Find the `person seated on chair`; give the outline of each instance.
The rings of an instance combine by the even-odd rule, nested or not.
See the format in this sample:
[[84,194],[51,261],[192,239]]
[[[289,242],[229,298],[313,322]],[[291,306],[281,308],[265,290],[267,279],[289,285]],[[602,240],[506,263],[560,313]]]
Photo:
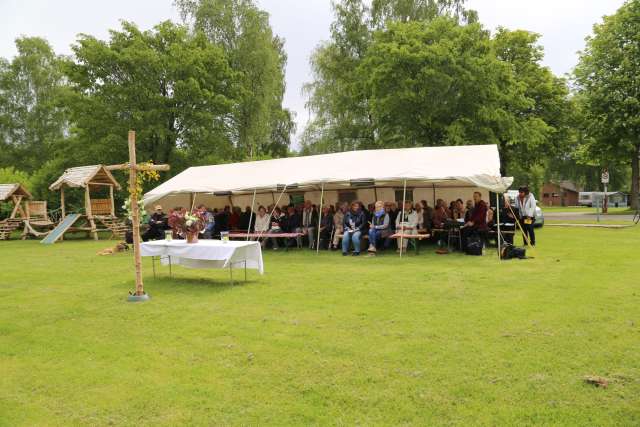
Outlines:
[[242,213],[240,207],[236,206],[234,206],[231,210],[228,223],[229,230],[238,230]]
[[457,220],[463,220],[465,219],[466,211],[464,203],[461,199],[456,199],[454,207],[452,211],[452,219]]
[[333,232],[334,222],[333,215],[331,214],[331,210],[329,206],[322,207],[322,212],[320,222],[320,231],[319,229],[320,237],[320,249],[328,249],[330,240]]
[[395,232],[395,226],[397,217],[399,213],[398,209],[397,208],[397,203],[393,202],[388,202],[388,208],[385,208],[390,219],[390,227],[392,232]]
[[469,216],[469,220],[464,225],[461,230],[462,236],[462,242],[463,250],[466,250],[468,238],[475,234],[485,233],[487,230],[487,214],[488,206],[482,199],[481,192],[476,192],[473,194],[474,206]]
[[213,239],[213,234],[215,227],[215,218],[213,214],[207,209],[205,205],[201,204],[197,208],[202,214],[205,219],[205,228],[203,231],[203,239]]
[[419,202],[414,204],[414,209],[417,215],[417,229],[418,233],[426,233],[426,229],[424,219],[424,213],[422,204]]
[[[411,200],[405,202],[404,210],[399,212],[399,214],[396,220],[396,232],[400,234],[409,235],[417,234],[418,215],[413,208],[413,204]],[[409,239],[397,239],[399,247],[397,252],[406,252],[407,246],[408,248]],[[402,240],[402,244],[400,246],[400,240]]]
[[443,199],[438,199],[436,203],[436,207],[434,211],[432,220],[433,228],[439,229],[443,229],[446,221],[449,217],[447,210],[446,205]]
[[340,235],[342,235],[344,230],[343,223],[345,215],[348,209],[348,204],[345,202],[339,205],[338,209],[333,217],[334,223],[334,231],[332,245],[332,249],[338,249],[338,245],[340,240]]
[[304,206],[302,213],[302,231],[308,238],[308,245],[309,249],[315,249],[315,231],[317,226],[318,220],[317,211],[313,207],[311,201],[306,200]]
[[360,207],[360,202],[355,201],[351,203],[350,210],[345,214],[343,222],[343,230],[344,228],[342,243],[342,250],[343,256],[347,256],[352,242],[354,248],[353,255],[358,256],[361,250],[360,241],[363,230],[366,224],[366,218]]
[[155,212],[151,216],[148,223],[149,228],[142,236],[142,240],[145,242],[151,240],[161,240],[165,238],[165,231],[169,229],[167,215],[163,211],[162,206],[158,205],[155,208]]
[[374,206],[374,210],[370,224],[369,231],[369,246],[368,251],[370,255],[375,255],[379,241],[386,238],[391,234],[390,229],[390,219],[388,214],[385,209],[385,204],[381,201],[377,201]]
[[433,222],[432,224],[433,219],[434,209],[427,204],[429,203],[425,200],[421,200],[420,205],[421,203],[423,215],[423,225],[427,233],[431,233],[433,226]]
[[[272,215],[270,221],[269,233],[278,234],[283,233],[283,226],[286,226],[285,222],[286,219],[284,214],[279,207],[275,207]],[[278,238],[272,236],[271,240],[273,249],[278,251],[279,247]]]
[[[270,227],[270,216],[266,213],[266,209],[263,205],[258,208],[258,213],[255,220],[255,228],[254,226],[255,233],[262,234],[267,233]],[[261,238],[261,244],[263,248],[266,244],[266,240]]]
[[468,222],[470,219],[470,217],[474,207],[474,203],[473,200],[467,200],[465,208],[465,213],[464,218],[465,222]]
[[[301,217],[292,204],[287,207],[286,224],[284,224],[283,229],[286,233],[301,233]],[[288,239],[286,243],[287,247],[297,246],[300,249],[302,245],[302,241],[300,237],[294,239],[292,238]]]

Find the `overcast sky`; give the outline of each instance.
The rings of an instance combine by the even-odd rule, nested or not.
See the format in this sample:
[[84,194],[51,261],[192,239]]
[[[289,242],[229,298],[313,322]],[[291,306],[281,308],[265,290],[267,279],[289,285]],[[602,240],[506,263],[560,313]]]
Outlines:
[[[79,33],[87,33],[100,38],[108,38],[108,28],[118,28],[120,19],[136,22],[141,28],[146,29],[165,19],[180,20],[171,0],[0,0],[0,56],[10,58],[15,55],[14,39],[21,35],[40,36],[49,40],[56,52],[63,54],[70,54],[70,45]],[[593,24],[600,21],[602,16],[612,14],[623,4],[625,0],[468,0],[468,6],[479,12],[481,22],[491,29],[501,26],[513,29],[525,29],[539,33],[546,53],[545,62],[556,74],[562,75],[571,71],[577,60],[576,52],[584,48],[584,39],[591,31]],[[257,0],[261,7],[270,13],[272,25],[276,33],[285,39],[289,61],[287,68],[287,92],[284,105],[296,112],[299,132],[309,118],[304,106],[305,100],[301,92],[302,85],[310,80],[309,58],[314,47],[329,37],[329,26],[332,20],[330,0]]]

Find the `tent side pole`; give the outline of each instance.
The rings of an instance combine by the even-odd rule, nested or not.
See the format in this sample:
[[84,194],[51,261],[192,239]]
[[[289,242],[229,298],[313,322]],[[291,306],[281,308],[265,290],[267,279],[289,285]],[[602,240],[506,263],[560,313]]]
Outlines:
[[499,194],[497,192],[496,194],[496,202],[497,224],[497,239],[498,251],[499,261],[501,261],[501,243],[502,237],[501,233],[500,216],[499,198]]
[[403,225],[405,217],[406,192],[406,179],[404,180],[403,193],[402,214],[400,224],[401,224],[400,229],[401,234],[400,241],[400,246],[399,250],[400,254],[400,258],[402,258],[403,253],[404,233],[404,227]]
[[435,184],[436,183],[432,184],[433,192],[433,206],[435,210],[436,202],[436,188]]
[[246,241],[249,241],[249,234],[251,230],[252,222],[254,215],[254,211],[256,196],[257,189],[254,189],[251,207],[250,214],[250,221],[248,226],[247,233]]
[[321,192],[320,207],[318,215],[319,216],[318,221],[317,235],[316,250],[317,254],[319,254],[320,234],[321,223],[322,217],[322,212],[324,200],[324,182],[322,183]]

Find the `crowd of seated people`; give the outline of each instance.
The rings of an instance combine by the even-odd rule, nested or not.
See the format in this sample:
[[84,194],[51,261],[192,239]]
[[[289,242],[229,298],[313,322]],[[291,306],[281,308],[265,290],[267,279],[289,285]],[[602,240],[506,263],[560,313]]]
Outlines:
[[[418,202],[406,201],[404,208],[395,202],[377,202],[367,206],[357,201],[335,205],[325,205],[319,213],[318,207],[309,201],[296,205],[292,204],[281,206],[259,206],[255,214],[248,205],[243,212],[239,207],[226,206],[221,210],[216,209],[210,210],[204,205],[197,206],[207,220],[201,238],[206,239],[217,238],[223,231],[249,232],[265,246],[276,250],[284,246],[291,247],[315,249],[318,242],[322,250],[341,250],[343,255],[360,255],[363,249],[371,256],[394,245],[398,252],[406,251],[412,235],[427,234],[438,240],[438,234],[446,233],[447,227],[457,221],[461,230],[463,249],[469,236],[476,234],[484,235],[496,227],[496,214],[482,198],[480,192],[475,192],[472,199],[465,202],[460,198],[449,203],[442,199],[437,199],[434,208],[424,200]],[[145,240],[163,238],[167,219],[159,205],[150,222],[150,229],[145,236]],[[504,207],[500,211],[501,223],[515,224],[516,220],[511,209]],[[510,244],[513,240],[513,232],[504,238]],[[391,237],[397,234],[404,235],[402,239]]]

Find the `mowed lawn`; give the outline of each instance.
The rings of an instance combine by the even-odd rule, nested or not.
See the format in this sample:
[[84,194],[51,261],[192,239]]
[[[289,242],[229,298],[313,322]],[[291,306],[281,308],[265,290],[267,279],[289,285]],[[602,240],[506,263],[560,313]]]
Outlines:
[[[46,247],[36,242],[0,242],[0,425],[463,425],[640,425],[640,227],[617,230],[551,228],[540,230],[535,260],[499,262],[494,253],[480,258],[453,254],[439,257],[430,248],[401,260],[393,254],[372,258],[344,258],[337,253],[265,252],[266,273],[262,278],[252,271],[248,283],[229,286],[227,272],[174,269],[173,280],[165,274],[153,280],[149,263],[145,261],[146,289],[154,299],[144,304],[126,303],[126,295],[134,287],[131,254],[99,258],[95,253],[113,242],[69,241]],[[598,388],[583,381],[588,374],[608,378],[609,388]]]

